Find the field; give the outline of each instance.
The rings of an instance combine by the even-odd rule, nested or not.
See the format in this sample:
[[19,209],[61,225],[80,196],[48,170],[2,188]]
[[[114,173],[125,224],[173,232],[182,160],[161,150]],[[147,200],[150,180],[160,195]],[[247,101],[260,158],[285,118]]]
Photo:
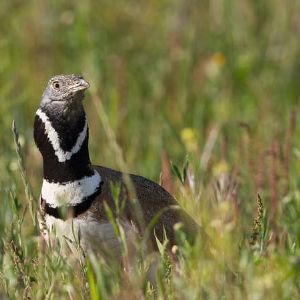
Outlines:
[[[134,1],[130,0],[44,1],[0,1],[0,169],[0,299],[152,299],[298,299],[300,294],[300,128],[298,116],[300,95],[300,5],[299,1],[255,0],[226,1],[168,0]],[[80,73],[91,83],[84,102],[90,125],[90,155],[94,163],[144,176],[162,184],[203,228],[206,233],[192,246],[184,242],[178,229],[178,263],[172,265],[161,244],[156,289],[146,282],[147,264],[154,256],[146,251],[133,258],[124,250],[124,261],[130,266],[124,270],[119,265],[111,265],[91,255],[80,261],[67,259],[61,255],[59,246],[42,250],[35,218],[42,178],[42,160],[31,135],[34,115],[47,82],[52,75],[61,73]],[[11,128],[14,119],[16,124],[15,137]]]

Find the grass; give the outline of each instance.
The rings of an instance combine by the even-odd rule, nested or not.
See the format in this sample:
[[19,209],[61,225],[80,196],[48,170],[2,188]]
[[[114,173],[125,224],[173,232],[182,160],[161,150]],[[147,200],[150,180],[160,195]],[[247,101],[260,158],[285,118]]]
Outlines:
[[[0,123],[0,205],[0,298],[9,299],[29,298],[36,299],[137,299],[294,299],[300,294],[299,274],[300,256],[300,202],[299,167],[300,151],[298,114],[300,61],[299,28],[299,2],[290,0],[240,1],[155,0],[142,2],[125,0],[113,1],[13,1],[0,2],[0,110],[1,114]],[[200,237],[194,247],[180,242],[181,236],[179,231],[178,265],[169,272],[170,265],[161,245],[159,269],[157,273],[157,287],[154,291],[145,280],[146,266],[154,259],[151,253],[142,253],[135,258],[124,252],[124,259],[131,267],[123,271],[120,266],[110,265],[92,256],[79,263],[67,261],[61,254],[59,246],[43,250],[30,211],[36,211],[42,176],[41,158],[32,139],[33,117],[47,80],[56,73],[81,73],[92,84],[85,101],[90,127],[90,149],[92,162],[142,175],[162,184],[171,191],[181,204],[203,227],[212,241],[208,251],[202,244],[209,244]],[[20,168],[11,127],[13,119],[16,123],[24,169]]]

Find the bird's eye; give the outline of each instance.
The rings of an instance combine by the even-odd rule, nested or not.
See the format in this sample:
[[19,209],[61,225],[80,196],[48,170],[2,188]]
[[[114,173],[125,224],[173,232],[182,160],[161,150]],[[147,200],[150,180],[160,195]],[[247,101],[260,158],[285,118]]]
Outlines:
[[53,87],[56,89],[59,89],[60,87],[60,83],[58,81],[54,81],[53,83]]

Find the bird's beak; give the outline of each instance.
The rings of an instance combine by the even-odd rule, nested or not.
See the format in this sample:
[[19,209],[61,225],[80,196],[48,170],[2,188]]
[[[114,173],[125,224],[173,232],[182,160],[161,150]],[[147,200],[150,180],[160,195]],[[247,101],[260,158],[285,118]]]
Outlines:
[[90,84],[86,81],[84,79],[80,79],[80,80],[76,87],[76,90],[83,90],[81,91],[88,89],[90,86]]

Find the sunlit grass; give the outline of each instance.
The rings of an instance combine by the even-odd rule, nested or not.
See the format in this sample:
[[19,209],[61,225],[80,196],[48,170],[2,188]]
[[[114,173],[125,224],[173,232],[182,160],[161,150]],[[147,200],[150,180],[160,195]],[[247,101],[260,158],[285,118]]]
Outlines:
[[[98,299],[156,299],[296,299],[300,293],[299,277],[300,209],[299,174],[300,145],[298,138],[300,131],[297,118],[299,95],[299,4],[295,1],[215,1],[108,1],[28,1],[1,1],[0,6],[0,113],[0,169],[0,248],[0,298],[17,299],[24,297],[35,299],[87,298]],[[42,175],[41,159],[32,139],[33,116],[47,81],[52,75],[60,73],[81,73],[92,84],[85,101],[90,127],[90,149],[92,162],[142,175],[162,184],[171,191],[188,213],[201,224],[207,235],[207,239],[200,235],[194,246],[178,242],[177,261],[169,264],[165,254],[140,253],[132,257],[124,252],[125,271],[93,256],[88,257],[80,264],[76,259],[69,261],[63,256],[59,245],[48,250],[41,242],[31,217],[28,199],[38,199]],[[20,171],[11,126],[13,118],[16,122],[27,176]],[[157,257],[161,257],[157,274],[157,286],[154,290],[147,282],[147,268]],[[33,196],[28,192],[31,185]]]

